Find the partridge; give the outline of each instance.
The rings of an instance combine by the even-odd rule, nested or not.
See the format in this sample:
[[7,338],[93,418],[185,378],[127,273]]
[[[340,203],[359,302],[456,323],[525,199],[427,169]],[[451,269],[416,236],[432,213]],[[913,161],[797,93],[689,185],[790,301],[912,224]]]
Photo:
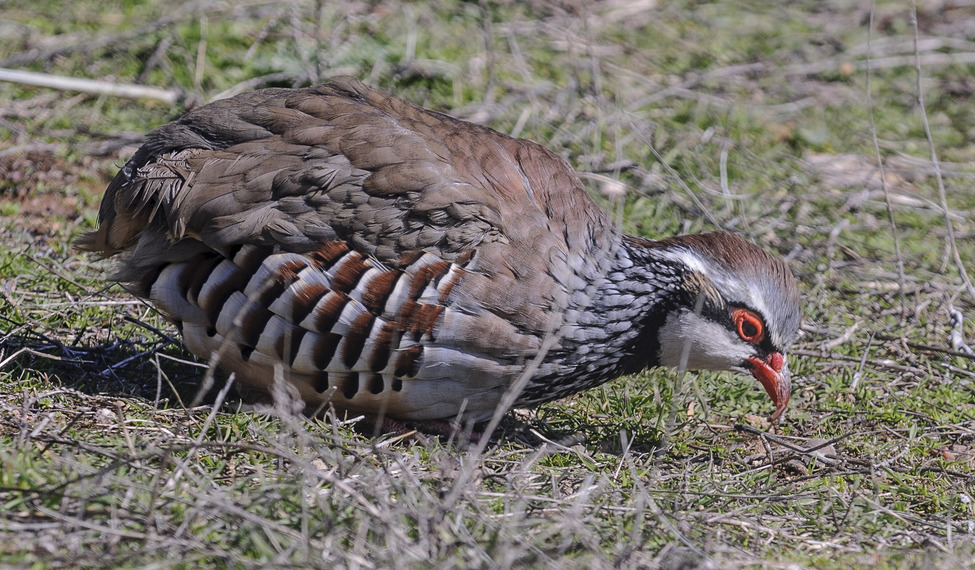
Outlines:
[[189,351],[220,366],[252,390],[273,394],[282,387],[301,398],[309,410],[333,409],[403,420],[489,420],[508,389],[523,375],[514,407],[530,407],[590,388],[620,376],[659,366],[750,372],[775,403],[774,420],[784,412],[790,397],[790,378],[784,354],[800,327],[799,294],[787,264],[734,234],[718,232],[651,240],[622,234],[606,213],[590,198],[567,161],[536,144],[415,106],[346,77],[307,89],[264,89],[211,103],[153,131],[110,184],[101,203],[99,228],[78,240],[83,249],[120,260],[113,276],[176,325]]

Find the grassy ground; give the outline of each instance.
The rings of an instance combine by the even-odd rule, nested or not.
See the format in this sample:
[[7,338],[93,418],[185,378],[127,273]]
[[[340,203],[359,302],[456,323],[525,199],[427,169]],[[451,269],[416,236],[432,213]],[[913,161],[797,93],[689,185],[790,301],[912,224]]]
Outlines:
[[[179,105],[0,83],[0,565],[44,567],[504,567],[508,566],[662,568],[727,567],[975,567],[975,366],[964,339],[975,339],[975,291],[961,268],[975,274],[975,8],[965,2],[922,1],[913,20],[909,0],[878,3],[721,1],[401,2],[50,2],[0,2],[0,67],[180,90]],[[771,406],[753,380],[727,375],[648,372],[515,417],[521,425],[480,455],[446,441],[373,439],[349,425],[234,408],[186,407],[207,369],[180,348],[174,328],[104,278],[108,266],[72,251],[70,240],[93,225],[100,192],[146,131],[219,94],[252,87],[299,85],[349,73],[412,101],[540,142],[567,157],[603,203],[622,184],[627,191],[621,222],[628,232],[655,237],[723,226],[787,257],[802,283],[805,333],[790,356],[795,391],[789,416],[774,430],[763,421]]]

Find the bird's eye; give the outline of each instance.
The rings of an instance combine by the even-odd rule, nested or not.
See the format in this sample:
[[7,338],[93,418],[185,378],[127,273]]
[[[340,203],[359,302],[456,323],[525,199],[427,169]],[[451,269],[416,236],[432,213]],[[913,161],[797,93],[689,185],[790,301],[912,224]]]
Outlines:
[[741,338],[746,341],[755,344],[761,343],[765,335],[765,328],[762,319],[755,313],[747,309],[737,308],[732,310],[732,316],[738,333]]

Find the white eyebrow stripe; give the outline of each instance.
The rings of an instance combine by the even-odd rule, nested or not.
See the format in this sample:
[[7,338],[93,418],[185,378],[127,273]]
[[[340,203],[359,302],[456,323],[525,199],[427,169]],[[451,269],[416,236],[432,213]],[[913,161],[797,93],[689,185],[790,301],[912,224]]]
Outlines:
[[772,316],[762,294],[765,289],[758,284],[743,280],[742,275],[730,273],[722,268],[706,261],[693,249],[681,248],[677,250],[665,251],[660,253],[660,257],[683,264],[690,271],[699,273],[707,277],[715,286],[726,303],[745,305],[759,313],[769,330],[770,337],[774,345],[779,346],[781,341],[778,330],[774,330],[771,325]]

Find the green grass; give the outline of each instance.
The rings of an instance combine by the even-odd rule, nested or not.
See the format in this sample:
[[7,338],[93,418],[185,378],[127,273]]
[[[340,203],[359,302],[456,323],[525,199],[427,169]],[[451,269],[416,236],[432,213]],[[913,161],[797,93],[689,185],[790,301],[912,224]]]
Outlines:
[[[972,568],[975,557],[975,369],[972,358],[950,350],[949,308],[965,315],[961,336],[973,345],[975,300],[963,283],[950,246],[975,274],[975,121],[965,7],[918,9],[922,85],[931,139],[927,140],[919,106],[909,2],[881,2],[873,16],[870,91],[865,72],[868,12],[860,6],[804,0],[786,4],[728,0],[716,2],[496,3],[179,3],[74,1],[6,2],[0,20],[0,67],[181,89],[185,105],[76,94],[0,82],[0,502],[0,567],[625,567]],[[93,227],[101,191],[136,147],[134,137],[245,81],[264,76],[259,86],[301,85],[341,73],[354,75],[405,99],[538,141],[571,161],[601,204],[607,177],[627,186],[621,225],[629,233],[652,237],[724,227],[788,258],[802,284],[804,333],[789,357],[795,391],[787,419],[773,430],[764,420],[771,404],[751,379],[724,374],[650,371],[532,411],[512,413],[501,441],[479,456],[465,446],[432,438],[372,437],[351,423],[239,408],[232,396],[221,406],[188,407],[207,368],[180,348],[175,328],[105,278],[111,264],[77,254],[70,240]],[[937,152],[955,240],[949,241],[929,146]],[[891,227],[872,134],[875,130],[894,222]],[[218,373],[209,397],[212,402],[226,381]]]

